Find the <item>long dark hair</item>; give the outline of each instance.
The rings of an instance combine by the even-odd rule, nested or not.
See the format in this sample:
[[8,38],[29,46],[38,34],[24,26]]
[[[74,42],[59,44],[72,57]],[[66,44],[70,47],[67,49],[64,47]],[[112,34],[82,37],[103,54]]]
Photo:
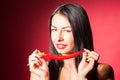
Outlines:
[[[88,16],[86,12],[80,5],[74,4],[66,4],[64,5],[63,5],[57,8],[53,13],[50,18],[49,24],[49,28],[51,27],[51,23],[53,16],[57,13],[59,13],[67,17],[71,26],[73,34],[74,40],[74,52],[81,50],[85,48],[90,50],[94,50],[93,48],[93,44],[92,33],[89,21]],[[63,61],[58,61],[52,60],[49,64],[50,76],[50,80],[57,80],[59,76],[59,73],[60,69],[63,65]],[[54,54],[58,54],[57,55],[59,54],[56,50],[50,38],[50,52]],[[76,57],[75,60],[76,70],[81,60],[82,56],[81,54],[80,56]],[[51,35],[51,30],[50,33]]]

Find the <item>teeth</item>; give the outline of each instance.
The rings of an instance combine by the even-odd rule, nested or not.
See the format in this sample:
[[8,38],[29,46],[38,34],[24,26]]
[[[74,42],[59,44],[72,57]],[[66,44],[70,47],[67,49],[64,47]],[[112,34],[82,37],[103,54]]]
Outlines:
[[57,47],[58,48],[60,49],[64,49],[66,46],[62,44],[58,44]]

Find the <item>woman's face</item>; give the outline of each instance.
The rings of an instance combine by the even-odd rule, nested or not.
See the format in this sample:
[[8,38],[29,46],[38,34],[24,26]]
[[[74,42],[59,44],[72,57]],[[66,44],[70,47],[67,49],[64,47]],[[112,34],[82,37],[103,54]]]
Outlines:
[[68,20],[67,17],[64,16],[59,13],[58,13],[54,15],[52,19],[51,26],[51,39],[56,49],[59,53],[65,54],[69,54],[73,52],[74,46],[74,41],[73,36],[72,29]]

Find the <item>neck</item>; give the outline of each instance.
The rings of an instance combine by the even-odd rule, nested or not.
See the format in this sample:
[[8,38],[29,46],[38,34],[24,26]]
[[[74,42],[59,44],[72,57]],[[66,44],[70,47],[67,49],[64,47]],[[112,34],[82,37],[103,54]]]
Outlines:
[[64,66],[62,67],[67,68],[71,68],[75,67],[75,58],[71,58],[71,59],[64,60]]

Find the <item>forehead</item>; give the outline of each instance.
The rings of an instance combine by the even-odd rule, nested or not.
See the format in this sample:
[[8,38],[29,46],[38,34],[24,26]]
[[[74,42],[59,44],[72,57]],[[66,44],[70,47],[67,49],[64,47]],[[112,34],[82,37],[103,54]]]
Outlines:
[[67,17],[59,13],[58,13],[54,15],[52,19],[51,24],[52,26],[61,27],[70,26],[70,24]]

